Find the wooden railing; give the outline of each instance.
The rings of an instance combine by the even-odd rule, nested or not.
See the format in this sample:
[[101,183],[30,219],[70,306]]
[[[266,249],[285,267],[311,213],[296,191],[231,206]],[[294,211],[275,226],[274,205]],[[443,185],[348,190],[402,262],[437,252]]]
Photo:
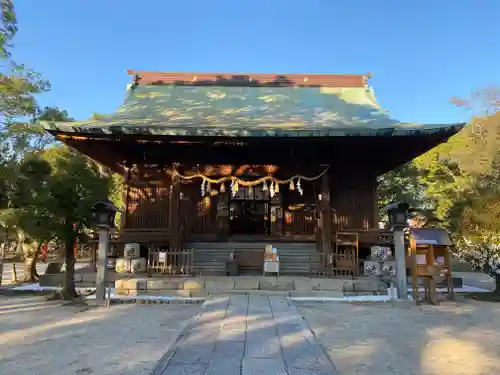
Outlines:
[[158,273],[175,276],[181,276],[192,275],[194,270],[194,249],[187,249],[176,252],[170,251],[167,249],[152,248],[149,249],[148,264],[148,274]]

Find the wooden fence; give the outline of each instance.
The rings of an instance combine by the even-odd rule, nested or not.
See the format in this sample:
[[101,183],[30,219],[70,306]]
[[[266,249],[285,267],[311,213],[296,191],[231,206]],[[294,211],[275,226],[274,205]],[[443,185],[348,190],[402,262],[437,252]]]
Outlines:
[[192,275],[194,270],[194,249],[186,249],[176,252],[165,249],[152,248],[149,249],[148,264],[148,274],[158,273],[175,276],[185,276]]

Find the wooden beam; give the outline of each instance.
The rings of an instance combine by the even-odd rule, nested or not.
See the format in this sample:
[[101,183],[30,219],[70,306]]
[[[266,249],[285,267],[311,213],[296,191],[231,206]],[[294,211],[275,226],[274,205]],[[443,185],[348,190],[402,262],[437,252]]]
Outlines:
[[271,86],[280,82],[285,83],[289,86],[322,87],[336,87],[340,88],[351,87],[357,87],[364,88],[372,74],[293,74],[273,73],[269,74],[255,73],[231,73],[177,72],[155,72],[131,70],[129,69],[127,73],[134,76],[133,82],[140,85],[149,85],[154,84],[159,85],[166,84],[189,85],[195,86],[200,85],[235,86]]
[[[249,137],[232,138],[226,137],[177,137],[125,134],[121,135],[87,134],[81,133],[88,138],[82,140],[78,133],[58,135],[69,137],[61,140],[86,155],[122,174],[120,164],[122,160],[128,160],[135,164],[158,164],[169,165],[175,162],[186,164],[231,164],[235,165],[254,164],[266,164],[283,165],[297,161],[309,160],[317,164],[323,163],[331,165],[330,173],[349,174],[354,168],[361,174],[367,173],[380,175],[414,158],[442,142],[452,135],[451,131],[428,135],[394,136],[366,136],[309,138]],[[383,153],[379,150],[391,150]]]
[[94,140],[60,139],[67,145],[100,164],[110,169],[115,173],[123,174],[124,172],[122,163],[124,159],[121,155],[115,152],[109,147],[113,143],[100,141],[98,148]]

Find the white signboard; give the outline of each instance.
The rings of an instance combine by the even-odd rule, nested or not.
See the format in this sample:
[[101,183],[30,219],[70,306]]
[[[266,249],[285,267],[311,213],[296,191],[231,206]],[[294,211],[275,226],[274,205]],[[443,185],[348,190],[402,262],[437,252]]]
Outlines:
[[167,255],[167,253],[165,252],[159,252],[158,255],[158,262],[161,263],[166,263]]
[[427,263],[427,258],[425,254],[417,254],[416,257],[416,264],[419,265],[426,265]]
[[264,261],[264,272],[267,273],[279,273],[279,262],[270,261],[266,261],[265,263]]

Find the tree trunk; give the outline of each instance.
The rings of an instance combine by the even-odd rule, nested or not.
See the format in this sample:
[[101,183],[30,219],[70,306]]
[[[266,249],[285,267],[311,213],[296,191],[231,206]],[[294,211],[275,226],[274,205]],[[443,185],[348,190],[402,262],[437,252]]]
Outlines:
[[5,254],[6,246],[6,241],[5,241],[0,244],[0,286],[2,286],[3,277],[4,265]]
[[75,263],[74,246],[75,238],[67,238],[64,245],[65,247],[65,264],[66,268],[64,281],[63,286],[61,293],[61,298],[64,300],[72,300],[77,296],[75,288],[74,276],[75,274]]
[[11,280],[13,283],[17,283],[17,276],[16,265],[15,261],[12,261],[11,264]]
[[24,231],[20,230],[22,229],[17,229],[16,232],[17,239],[16,250],[16,258],[19,258],[23,256],[24,254],[24,248],[25,236]]
[[495,289],[494,293],[498,295],[500,295],[500,275],[497,274],[495,277]]
[[42,243],[37,243],[36,251],[27,251],[25,255],[24,268],[24,282],[39,282],[39,276],[36,267],[38,255],[40,254]]

